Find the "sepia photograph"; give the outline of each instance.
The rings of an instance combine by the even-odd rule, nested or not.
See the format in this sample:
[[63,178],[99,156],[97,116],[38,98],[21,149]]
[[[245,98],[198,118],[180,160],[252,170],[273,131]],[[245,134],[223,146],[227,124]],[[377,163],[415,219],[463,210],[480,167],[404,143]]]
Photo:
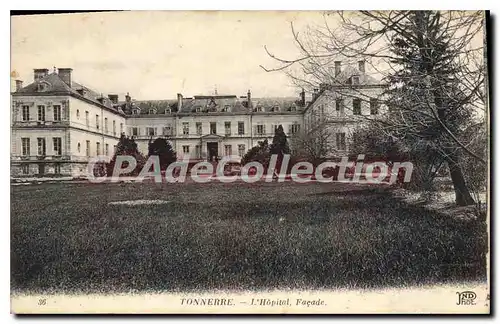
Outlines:
[[490,79],[490,11],[432,10],[328,11],[131,11],[10,13],[10,311],[17,314],[490,314]]

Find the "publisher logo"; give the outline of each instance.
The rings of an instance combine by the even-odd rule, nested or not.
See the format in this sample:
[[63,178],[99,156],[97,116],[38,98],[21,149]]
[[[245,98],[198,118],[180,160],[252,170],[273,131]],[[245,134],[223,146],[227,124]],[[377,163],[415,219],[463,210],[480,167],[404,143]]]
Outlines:
[[458,305],[475,305],[475,300],[477,296],[476,293],[475,293],[471,291],[465,291],[463,292],[457,292],[458,298],[457,306]]

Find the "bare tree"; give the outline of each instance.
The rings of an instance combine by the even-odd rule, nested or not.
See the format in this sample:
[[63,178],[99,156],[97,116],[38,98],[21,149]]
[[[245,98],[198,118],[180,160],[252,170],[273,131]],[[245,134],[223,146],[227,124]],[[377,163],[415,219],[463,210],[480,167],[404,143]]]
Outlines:
[[315,122],[308,130],[304,128],[291,136],[291,148],[294,155],[300,158],[304,158],[310,161],[319,161],[336,149],[330,144],[332,143],[334,134],[328,129],[328,122]]
[[[355,118],[347,116],[344,112],[340,113],[332,113],[317,111],[311,112],[311,121],[307,122],[299,131],[292,135],[290,141],[293,154],[298,157],[303,158],[315,163],[318,163],[329,157],[337,157],[346,153],[348,146],[349,134],[353,132],[356,122]],[[344,121],[343,128],[349,130],[345,136],[339,136],[335,130],[340,117]]]
[[[483,155],[472,150],[472,139],[462,138],[460,134],[475,121],[484,122],[476,116],[483,114],[487,108],[487,86],[485,82],[483,27],[484,13],[479,11],[361,11],[357,12],[329,12],[324,14],[324,24],[308,28],[302,38],[292,25],[292,32],[301,56],[291,59],[284,59],[266,49],[269,55],[279,64],[273,68],[262,67],[267,71],[284,71],[296,84],[313,89],[324,83],[335,86],[335,91],[344,91],[336,74],[332,70],[333,63],[341,57],[350,64],[363,60],[369,67],[370,74],[388,85],[384,93],[385,103],[392,111],[384,118],[373,121],[388,135],[403,142],[425,141],[432,144],[448,166],[455,191],[457,205],[468,205],[474,203],[464,178],[461,160],[464,154],[483,165],[487,163]],[[370,92],[358,91],[357,96],[369,100]],[[349,94],[357,88],[350,87]]]

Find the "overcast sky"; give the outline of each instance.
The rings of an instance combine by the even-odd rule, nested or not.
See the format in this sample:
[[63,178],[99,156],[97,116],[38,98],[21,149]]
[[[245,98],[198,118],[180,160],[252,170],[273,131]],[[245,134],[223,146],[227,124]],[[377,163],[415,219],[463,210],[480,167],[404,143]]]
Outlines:
[[269,73],[262,70],[258,65],[273,66],[273,60],[267,56],[263,46],[267,45],[276,54],[286,58],[293,58],[297,53],[290,30],[290,20],[299,30],[307,25],[322,23],[322,14],[317,12],[190,12],[143,11],[81,14],[67,14],[12,17],[12,71],[18,72],[18,78],[27,84],[33,82],[33,68],[72,67],[74,80],[105,94],[118,93],[122,99],[127,91],[135,99],[174,99],[179,92],[186,96],[201,94],[212,94],[216,86],[219,94],[245,95],[250,88],[254,97],[277,96],[296,96],[301,91],[292,86],[290,80],[280,72]]

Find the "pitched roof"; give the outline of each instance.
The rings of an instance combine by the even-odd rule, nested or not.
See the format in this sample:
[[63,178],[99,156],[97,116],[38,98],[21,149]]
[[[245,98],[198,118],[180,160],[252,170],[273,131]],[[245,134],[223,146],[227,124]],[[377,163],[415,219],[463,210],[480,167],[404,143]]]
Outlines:
[[[16,94],[29,94],[52,93],[61,93],[70,94],[78,98],[90,101],[98,105],[106,107],[116,111],[115,105],[107,98],[102,102],[98,101],[103,95],[93,90],[92,89],[74,81],[71,81],[71,87],[63,81],[57,73],[54,72],[16,91]],[[45,90],[39,91],[39,84],[46,84],[47,88]],[[79,92],[84,89],[84,94]]]
[[[248,108],[248,101],[246,96],[238,97],[234,95],[221,95],[205,96],[197,95],[193,97],[183,98],[181,110],[177,110],[178,103],[176,99],[154,100],[132,100],[129,102],[121,101],[119,104],[126,114],[132,114],[132,109],[137,108],[140,115],[155,114],[164,114],[167,109],[173,112],[185,113],[208,112],[223,112],[227,106],[229,113],[250,113],[252,109]],[[257,111],[257,107],[261,107],[263,112],[273,112],[276,105],[280,109],[276,112],[290,111],[303,109],[298,99],[294,97],[270,97],[266,98],[252,98],[252,102],[253,111]]]
[[298,110],[302,109],[299,99],[294,97],[269,97],[265,98],[256,98],[252,99],[252,104],[255,111],[259,106],[262,107],[262,111],[267,112],[272,112],[274,107],[278,106],[280,112],[287,111],[291,111],[292,107]]
[[352,66],[348,65],[337,77],[335,77],[332,83],[332,86],[339,85],[347,85],[351,84],[350,81],[352,76],[359,76],[359,85],[381,85],[381,82],[369,75]]

